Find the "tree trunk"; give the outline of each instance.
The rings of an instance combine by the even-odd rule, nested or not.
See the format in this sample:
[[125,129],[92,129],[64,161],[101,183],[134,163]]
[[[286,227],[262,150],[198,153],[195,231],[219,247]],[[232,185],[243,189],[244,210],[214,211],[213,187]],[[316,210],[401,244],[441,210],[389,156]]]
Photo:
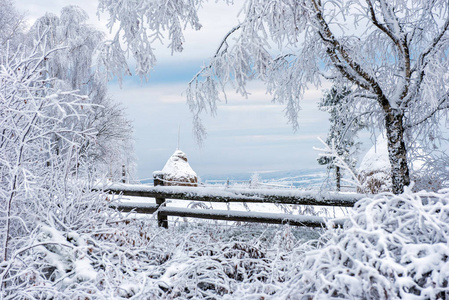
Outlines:
[[389,109],[385,111],[385,120],[386,132],[388,143],[389,160],[391,165],[392,189],[393,194],[399,194],[404,191],[404,187],[410,185],[410,180],[409,171],[407,163],[407,151],[405,145],[404,138],[403,115],[399,110]]
[[336,188],[339,193],[341,190],[341,173],[340,168],[339,166],[335,166],[336,174]]

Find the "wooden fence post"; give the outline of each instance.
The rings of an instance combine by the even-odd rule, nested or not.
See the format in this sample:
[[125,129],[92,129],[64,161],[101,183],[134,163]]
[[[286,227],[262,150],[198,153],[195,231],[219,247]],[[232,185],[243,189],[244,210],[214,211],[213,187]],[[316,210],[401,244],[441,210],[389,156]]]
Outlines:
[[126,168],[124,163],[122,166],[122,183],[126,183]]
[[[162,173],[154,172],[153,175],[154,182],[154,186],[164,186],[163,175]],[[158,211],[158,216],[157,214],[158,222],[158,226],[161,227],[168,228],[168,217],[163,215]],[[165,206],[165,203],[166,199],[164,198],[155,198],[158,209],[159,209],[160,206]]]

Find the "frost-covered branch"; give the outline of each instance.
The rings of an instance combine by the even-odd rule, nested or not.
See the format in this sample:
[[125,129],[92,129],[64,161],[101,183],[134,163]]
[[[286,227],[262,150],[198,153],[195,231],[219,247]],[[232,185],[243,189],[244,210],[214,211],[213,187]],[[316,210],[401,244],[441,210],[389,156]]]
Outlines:
[[352,185],[358,188],[362,186],[357,175],[355,173],[352,167],[349,166],[346,161],[339,153],[334,144],[333,139],[330,146],[321,139],[318,136],[318,140],[323,144],[324,148],[312,148],[315,150],[320,152],[318,157],[323,157],[330,158],[333,162],[333,164],[347,171],[351,175],[351,180],[346,179],[342,177],[342,180],[347,182]]
[[[156,62],[156,58],[152,46],[155,41],[161,41],[166,37],[169,42],[168,47],[173,53],[182,51],[185,40],[183,30],[188,26],[196,30],[201,28],[197,12],[205,0],[181,0],[169,1],[163,0],[134,2],[130,1],[118,2],[111,0],[99,0],[98,13],[107,13],[109,17],[107,26],[111,32],[114,30],[115,39],[105,42],[101,55],[106,69],[121,80],[123,69],[125,74],[129,73],[129,69],[125,56],[132,56],[136,63],[136,74],[142,77],[146,77],[150,72]],[[124,41],[123,48],[120,40]]]

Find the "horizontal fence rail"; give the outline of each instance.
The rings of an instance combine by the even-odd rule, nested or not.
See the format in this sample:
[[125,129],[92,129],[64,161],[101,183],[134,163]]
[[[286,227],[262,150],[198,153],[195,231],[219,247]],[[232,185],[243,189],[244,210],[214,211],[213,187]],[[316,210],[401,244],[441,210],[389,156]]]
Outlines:
[[249,189],[205,187],[163,186],[153,186],[122,184],[114,184],[104,188],[105,191],[130,196],[171,199],[220,202],[230,203],[235,202],[258,203],[270,203],[285,204],[308,205],[353,207],[355,203],[366,196],[362,194],[307,191],[288,189]]
[[[353,207],[356,202],[367,195],[338,193],[294,190],[290,189],[253,189],[213,187],[157,186],[122,184],[114,184],[99,189],[109,193],[140,197],[155,198],[157,203],[123,202],[113,205],[116,209],[126,212],[146,213],[151,214],[157,212],[159,226],[168,227],[167,216],[172,216],[246,222],[256,222],[274,224],[288,224],[298,226],[318,227],[326,225],[327,219],[320,217],[285,214],[250,212],[223,210],[178,208],[165,206],[165,199],[171,199],[228,203],[238,202],[243,203],[263,203],[324,206]],[[343,221],[332,221],[336,225],[341,225]]]
[[[143,204],[140,202],[129,202],[111,206],[118,209],[123,212],[132,212],[150,214],[158,212],[158,217],[162,217],[173,216],[195,218],[219,220],[231,221],[250,222],[273,224],[288,224],[294,226],[321,227],[325,225],[326,221],[324,218],[315,216],[307,216],[283,214],[253,212],[205,209],[203,210],[197,209],[170,207],[160,207],[153,203]],[[344,219],[336,219],[331,222],[333,225],[340,226],[343,224]],[[163,220],[161,223],[164,224]]]

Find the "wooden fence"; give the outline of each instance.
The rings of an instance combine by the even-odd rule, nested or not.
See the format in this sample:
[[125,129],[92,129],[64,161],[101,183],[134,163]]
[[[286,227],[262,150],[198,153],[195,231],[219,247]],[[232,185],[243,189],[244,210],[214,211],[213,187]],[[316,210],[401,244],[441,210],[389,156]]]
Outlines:
[[[327,220],[317,216],[308,216],[277,213],[266,213],[225,210],[166,207],[166,199],[172,199],[228,203],[263,203],[324,206],[353,207],[355,203],[367,195],[355,194],[331,193],[322,193],[292,189],[258,189],[214,187],[156,186],[121,184],[113,184],[104,189],[106,192],[118,194],[156,199],[156,203],[131,202],[127,201],[112,206],[123,212],[132,212],[150,214],[157,212],[158,225],[167,228],[168,224],[167,216],[173,216],[232,221],[255,222],[274,224],[288,224],[296,226],[321,227],[325,225]],[[343,219],[331,221],[336,225],[342,225]]]

